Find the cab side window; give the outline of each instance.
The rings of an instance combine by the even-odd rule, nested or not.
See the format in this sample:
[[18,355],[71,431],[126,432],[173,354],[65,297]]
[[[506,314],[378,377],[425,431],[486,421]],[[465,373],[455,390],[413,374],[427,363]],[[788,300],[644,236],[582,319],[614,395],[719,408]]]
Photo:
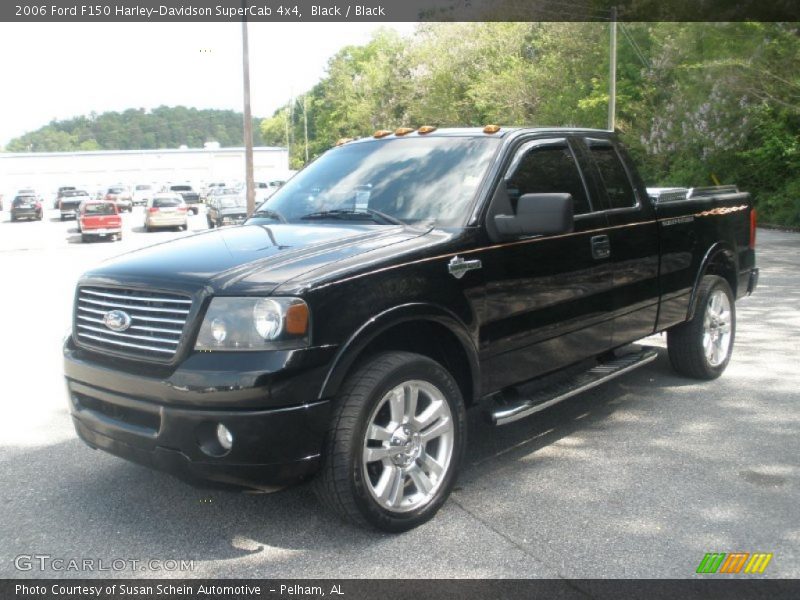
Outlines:
[[604,188],[606,192],[610,209],[631,208],[637,206],[637,199],[627,173],[615,148],[609,144],[590,144],[589,149],[598,171],[600,179],[600,183]]
[[523,156],[513,173],[506,181],[508,195],[515,212],[518,198],[524,194],[537,193],[568,193],[572,195],[575,215],[589,213],[591,209],[579,170],[572,152],[566,145],[548,145],[533,148]]

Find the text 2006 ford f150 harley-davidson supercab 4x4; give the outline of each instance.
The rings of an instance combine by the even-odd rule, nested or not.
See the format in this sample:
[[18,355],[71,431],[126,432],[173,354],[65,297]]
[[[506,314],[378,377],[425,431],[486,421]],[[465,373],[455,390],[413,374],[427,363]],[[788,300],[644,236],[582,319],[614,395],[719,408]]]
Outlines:
[[83,275],[76,288],[73,329],[63,348],[71,414],[78,434],[89,446],[192,480],[268,491],[312,477],[322,502],[350,520],[390,531],[404,531],[429,519],[448,498],[466,448],[465,408],[479,406],[496,425],[512,422],[653,360],[657,352],[630,343],[666,330],[670,362],[681,375],[709,380],[721,375],[730,360],[735,331],[735,301],[755,289],[755,217],[749,196],[733,187],[647,190],[614,133],[587,129],[487,127],[483,129],[403,129],[343,143],[321,156],[268,199],[243,226],[205,232],[123,255]]

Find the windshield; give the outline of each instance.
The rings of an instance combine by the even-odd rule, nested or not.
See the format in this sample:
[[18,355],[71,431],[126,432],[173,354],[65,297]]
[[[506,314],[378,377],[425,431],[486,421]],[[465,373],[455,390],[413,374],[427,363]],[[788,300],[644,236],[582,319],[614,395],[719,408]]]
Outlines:
[[113,188],[109,188],[108,193],[114,194],[118,194],[123,192],[125,188],[119,187],[111,187]]
[[171,192],[172,191],[180,192],[187,191],[191,191],[191,187],[187,185],[176,185],[170,187]]
[[499,143],[498,139],[478,137],[403,138],[346,145],[328,152],[289,181],[259,207],[263,216],[294,222],[306,222],[312,219],[344,219],[365,220],[362,216],[380,214],[390,218],[372,219],[375,223],[434,221],[440,226],[460,226],[464,224],[469,207]]
[[135,189],[138,191],[150,190],[151,188],[151,186],[147,185],[137,185]]

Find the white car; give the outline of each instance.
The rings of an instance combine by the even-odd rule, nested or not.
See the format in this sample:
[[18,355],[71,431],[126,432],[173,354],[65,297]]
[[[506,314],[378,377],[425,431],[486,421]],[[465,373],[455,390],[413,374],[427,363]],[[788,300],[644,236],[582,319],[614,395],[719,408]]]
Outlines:
[[145,231],[149,232],[159,228],[176,227],[180,230],[186,230],[188,225],[187,206],[183,199],[180,195],[172,193],[160,193],[154,195],[148,202],[145,211],[145,220],[144,225]]
[[138,184],[134,186],[132,194],[132,201],[134,206],[141,205],[146,205],[156,192],[150,184]]

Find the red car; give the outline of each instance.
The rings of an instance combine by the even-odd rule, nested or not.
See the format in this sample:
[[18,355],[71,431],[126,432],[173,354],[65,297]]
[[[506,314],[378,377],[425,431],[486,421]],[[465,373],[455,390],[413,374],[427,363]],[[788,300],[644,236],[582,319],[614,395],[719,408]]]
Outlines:
[[79,210],[78,219],[78,226],[83,242],[89,242],[92,238],[103,237],[109,237],[113,240],[122,240],[122,221],[117,206],[114,202],[98,201],[82,203]]

